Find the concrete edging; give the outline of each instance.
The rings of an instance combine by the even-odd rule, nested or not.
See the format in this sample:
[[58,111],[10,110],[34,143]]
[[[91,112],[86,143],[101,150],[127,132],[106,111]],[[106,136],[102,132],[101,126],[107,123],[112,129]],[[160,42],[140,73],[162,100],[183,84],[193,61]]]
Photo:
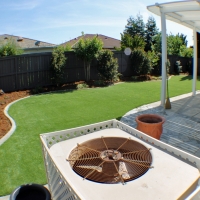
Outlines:
[[10,120],[11,124],[11,129],[7,132],[5,136],[3,136],[0,140],[0,146],[13,134],[16,128],[16,124],[14,120],[10,115],[9,117],[8,111],[11,105],[12,105],[17,102],[26,98],[28,98],[31,96],[26,96],[28,97],[21,98],[12,102],[5,107],[4,112],[5,116]]

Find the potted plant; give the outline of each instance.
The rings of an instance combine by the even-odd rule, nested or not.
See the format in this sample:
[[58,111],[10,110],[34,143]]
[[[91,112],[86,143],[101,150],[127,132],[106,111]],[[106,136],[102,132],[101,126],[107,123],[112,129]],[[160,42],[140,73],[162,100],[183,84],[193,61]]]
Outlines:
[[138,130],[145,133],[150,136],[155,138],[156,139],[160,139],[163,130],[163,126],[162,126],[165,121],[166,120],[162,117],[158,115],[154,114],[144,114],[136,117],[137,127]]

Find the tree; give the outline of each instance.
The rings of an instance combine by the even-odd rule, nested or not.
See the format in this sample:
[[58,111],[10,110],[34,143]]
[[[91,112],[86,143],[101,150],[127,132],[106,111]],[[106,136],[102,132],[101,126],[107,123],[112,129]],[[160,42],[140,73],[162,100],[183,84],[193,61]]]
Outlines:
[[178,35],[181,39],[183,41],[183,45],[187,46],[188,40],[187,42],[187,38],[186,40],[187,36],[181,33],[179,36],[179,32]]
[[179,55],[181,46],[183,45],[183,40],[178,36],[180,35],[175,35],[175,36],[171,34],[167,37],[167,51],[169,55]]
[[161,32],[158,33],[158,34],[152,37],[152,48],[151,46],[152,50],[153,51],[157,53],[161,54],[162,50],[162,45],[161,47],[162,43],[162,39]]
[[148,20],[145,27],[145,40],[146,44],[145,49],[146,52],[152,50],[152,47],[151,49],[153,42],[154,44],[153,37],[156,36],[158,33],[158,28],[157,28],[155,19],[151,16],[148,19]]
[[118,63],[117,59],[113,57],[113,52],[112,52],[109,50],[103,50],[98,54],[97,61],[97,69],[102,80],[109,81],[113,82],[114,81],[118,80],[119,76],[118,69]]
[[15,55],[20,55],[24,52],[23,51],[17,43],[11,38],[12,39],[7,39],[6,43],[5,41],[1,41],[0,44],[0,57],[10,56]]
[[90,66],[92,59],[94,59],[97,55],[98,52],[102,49],[103,45],[102,41],[99,38],[98,40],[98,36],[95,37],[91,39],[85,39],[81,38],[77,44],[76,43],[75,50],[76,54],[78,58],[82,59],[84,62],[84,69],[86,80],[87,81],[91,80],[90,79]]
[[127,47],[131,48],[131,50],[135,49],[136,48],[140,48],[144,49],[146,43],[145,42],[143,38],[138,35],[135,35],[133,38],[131,35],[127,34],[121,34],[121,50],[123,50]]
[[177,33],[179,34],[175,35],[170,34],[167,38],[167,50],[169,55],[174,55],[183,56],[185,53],[187,56],[188,52],[190,54],[189,52],[191,52],[189,49],[187,54],[187,42],[186,37],[188,36],[185,36],[182,34]]
[[145,39],[145,24],[144,24],[142,15],[138,14],[136,18],[130,17],[127,21],[127,26],[126,24],[124,34],[126,33],[130,35],[131,37],[135,37],[133,36],[138,35],[144,39]]
[[66,60],[65,53],[64,55],[65,49],[63,46],[59,46],[55,48],[54,49],[52,53],[52,60],[51,65],[53,72],[53,77],[52,79],[56,82],[57,86],[58,86],[63,83],[64,79],[64,71]]
[[193,57],[193,48],[188,48],[184,45],[182,45],[180,49],[180,51],[179,55],[182,57]]

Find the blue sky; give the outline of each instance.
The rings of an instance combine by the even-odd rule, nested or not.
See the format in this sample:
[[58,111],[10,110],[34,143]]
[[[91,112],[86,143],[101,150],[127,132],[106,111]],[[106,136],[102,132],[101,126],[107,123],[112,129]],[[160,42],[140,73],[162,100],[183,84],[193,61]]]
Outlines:
[[[85,33],[106,35],[120,40],[120,35],[124,30],[127,20],[131,16],[136,17],[138,13],[142,14],[145,24],[149,16],[153,16],[157,23],[159,30],[161,30],[161,26],[160,17],[157,16],[149,12],[146,7],[149,5],[154,5],[156,0],[87,0],[14,0],[0,1],[0,22],[1,26],[0,30],[0,34],[7,34],[29,38],[56,44],[60,44],[76,37],[80,36],[82,31]],[[188,44],[193,46],[192,30],[181,25],[168,21],[167,22],[167,32],[173,34],[182,33],[187,36]],[[157,3],[163,3],[168,0],[158,0]]]

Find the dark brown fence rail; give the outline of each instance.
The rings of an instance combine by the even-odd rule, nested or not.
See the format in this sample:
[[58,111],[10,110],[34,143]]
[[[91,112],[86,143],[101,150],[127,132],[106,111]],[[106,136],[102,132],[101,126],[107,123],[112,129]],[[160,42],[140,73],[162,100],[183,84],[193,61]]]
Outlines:
[[[50,53],[39,53],[37,54],[29,54],[25,55],[15,56],[0,58],[0,89],[2,89],[6,92],[13,91],[28,89],[36,88],[37,87],[48,86],[53,84],[51,77],[52,77],[52,73],[50,69],[50,66],[52,54]],[[65,82],[73,82],[83,80],[84,82],[85,78],[83,64],[81,60],[77,58],[74,52],[69,52],[65,54],[67,58],[65,72]],[[131,64],[129,56],[127,56],[122,52],[114,52],[114,57],[118,59],[119,66],[118,71],[125,77],[129,76],[129,77],[134,75],[131,69]],[[171,66],[171,72],[175,71],[174,70],[174,64],[176,60],[181,60],[182,65],[185,70],[186,68],[186,64],[188,61],[188,59],[174,56],[167,56],[170,60]],[[96,60],[93,60],[91,64],[91,80],[98,80],[98,73],[96,65]],[[190,61],[193,59],[189,59]]]

